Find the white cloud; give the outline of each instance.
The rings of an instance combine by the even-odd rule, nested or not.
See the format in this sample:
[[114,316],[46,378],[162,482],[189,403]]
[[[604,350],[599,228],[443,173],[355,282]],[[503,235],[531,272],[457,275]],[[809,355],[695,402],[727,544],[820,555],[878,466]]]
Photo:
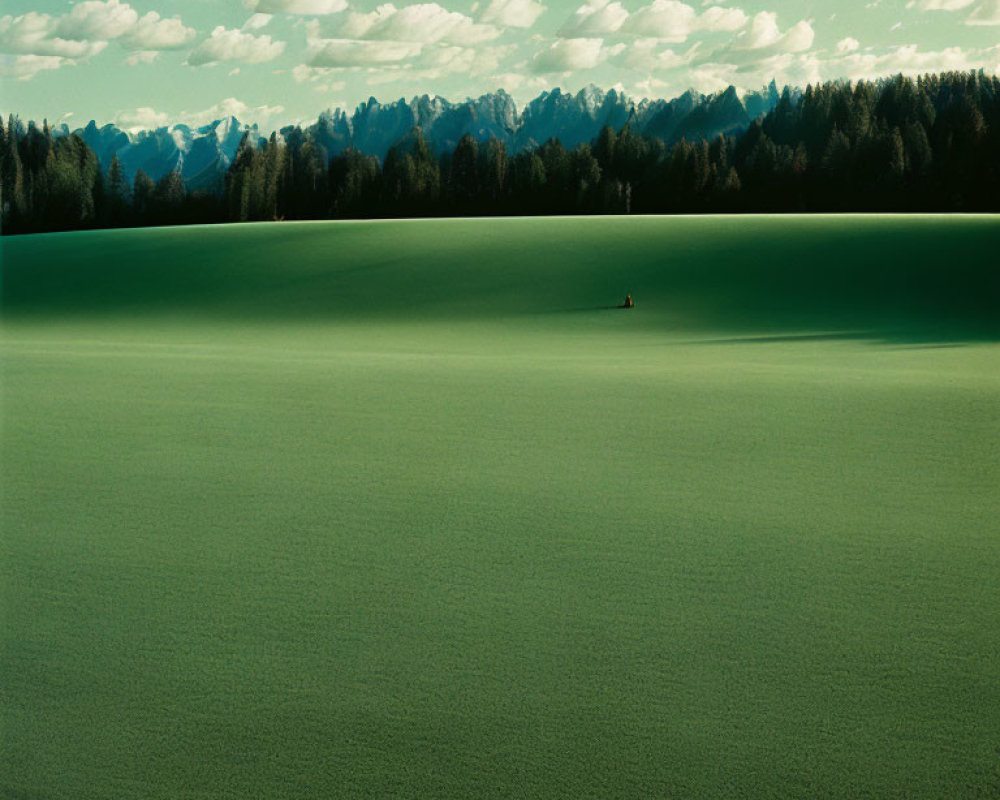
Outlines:
[[743,28],[746,24],[749,18],[741,9],[736,8],[713,6],[704,11],[698,19],[697,29],[710,32],[734,32]]
[[804,86],[808,84],[821,83],[823,64],[817,56],[809,53],[777,53],[752,64],[740,68],[738,81],[745,85],[761,85],[773,79],[780,85]]
[[415,65],[433,72],[432,78],[449,74],[462,74],[478,76],[494,72],[499,68],[501,62],[517,49],[516,45],[480,47],[441,46],[426,48]]
[[848,37],[841,40],[836,44],[836,52],[839,54],[846,54],[857,50],[860,46],[860,42],[852,37]]
[[273,15],[261,13],[253,13],[247,20],[242,27],[242,30],[246,31],[253,30],[258,30],[268,25],[273,18]]
[[783,33],[781,32],[777,22],[777,14],[773,12],[760,12],[754,18],[749,33],[740,47],[751,50],[760,50],[767,49],[774,53],[792,53],[804,51],[812,46],[815,36],[813,29],[808,21],[800,21]]
[[707,93],[724,90],[731,85],[738,85],[737,69],[735,65],[724,63],[703,63],[695,66],[686,72],[683,86],[696,86],[701,91]]
[[546,10],[546,6],[532,0],[491,0],[489,5],[480,16],[480,22],[497,25],[501,27],[528,28],[532,27],[542,13]]
[[[933,10],[936,11],[957,11],[970,5],[976,0],[921,0],[918,5],[920,10],[925,11]],[[914,4],[910,3],[908,7]]]
[[203,41],[189,55],[187,63],[196,66],[226,61],[232,61],[244,63],[260,63],[270,61],[280,56],[286,46],[284,41],[273,41],[269,35],[258,36],[235,29],[228,29],[223,26],[218,26],[212,32],[210,38]]
[[418,92],[425,91],[428,82],[437,81],[448,75],[460,75],[477,77],[496,72],[501,61],[516,49],[516,45],[471,48],[445,45],[425,45],[418,56],[405,62],[382,65],[378,68],[366,70],[366,84],[373,86],[404,81]]
[[996,75],[1000,75],[1000,43],[992,48],[988,48],[982,55],[982,63],[987,65],[987,71]]
[[114,121],[121,128],[133,132],[145,130],[150,130],[166,126],[170,120],[170,116],[165,112],[159,112],[150,107],[142,107],[133,110],[125,111],[119,111],[116,115]]
[[46,56],[30,54],[13,56],[9,55],[0,55],[0,76],[15,78],[19,80],[29,80],[42,71],[57,69],[68,63],[74,63],[57,56]]
[[329,81],[328,79],[338,73],[338,70],[333,68],[325,68],[313,67],[303,64],[297,66],[291,70],[295,82],[300,84],[307,83],[318,83],[323,82],[322,86],[324,90],[330,89],[335,90],[343,89],[347,84],[343,81]]
[[53,69],[73,61],[86,60],[103,51],[111,40],[115,40],[127,50],[133,51],[126,60],[127,64],[149,63],[156,58],[155,51],[184,47],[195,36],[195,30],[184,26],[179,18],[163,19],[154,11],[140,17],[128,4],[113,0],[106,2],[88,0],[75,5],[68,14],[58,17],[32,12],[16,17],[9,15],[0,18],[0,52],[18,53],[48,57],[62,57],[64,61],[21,61],[20,71],[27,70],[26,64],[44,65],[43,69]]
[[602,38],[569,38],[556,40],[537,53],[530,63],[530,70],[537,74],[559,73],[593,68],[609,57],[617,55],[626,49],[626,45],[620,44],[610,47],[603,47]]
[[627,32],[647,38],[654,38],[666,42],[683,43],[696,27],[697,15],[693,8],[676,0],[654,0],[652,4],[641,8],[632,14],[625,27]]
[[328,70],[308,67],[310,66],[303,64],[293,68],[291,72],[296,83],[303,83],[316,80],[328,73]]
[[178,49],[188,44],[196,34],[195,30],[184,26],[179,18],[162,19],[157,12],[148,12],[135,23],[133,27],[124,33],[119,40],[122,45],[129,49],[155,51]]
[[495,39],[502,33],[493,25],[475,24],[471,18],[456,12],[451,12],[436,3],[415,4],[398,9],[390,2],[367,14],[350,12],[340,28],[338,38],[348,39],[428,43],[447,41],[458,44],[475,44]]
[[138,20],[138,13],[127,4],[114,0],[103,2],[99,0],[86,0],[75,5],[69,13],[59,18],[55,30],[56,37],[77,40],[109,40],[117,38],[133,28]]
[[278,14],[307,15],[311,16],[332,14],[342,11],[348,7],[346,0],[244,0],[244,6],[254,12],[265,14]]
[[758,49],[771,46],[780,40],[781,34],[777,21],[777,14],[773,12],[760,12],[755,16],[745,44],[746,49]]
[[916,45],[905,45],[880,55],[869,53],[852,53],[845,57],[829,63],[824,70],[828,77],[848,78],[853,80],[870,79],[876,76],[900,73],[913,76],[928,73],[971,70],[981,65],[974,53],[967,52],[960,47],[946,48],[942,50],[921,52]]
[[[9,15],[0,18],[0,51],[5,52],[74,59],[87,59],[101,52],[107,45],[106,41],[87,41],[63,38],[54,35],[59,21],[49,15],[30,12],[17,17]],[[56,67],[48,66],[44,69],[52,69]]]
[[975,9],[966,21],[966,25],[983,26],[993,26],[1000,25],[1000,0],[987,0]]
[[229,97],[204,110],[195,112],[182,111],[179,116],[179,121],[192,125],[204,124],[213,121],[230,117],[236,117],[245,124],[257,124],[262,128],[266,128],[269,120],[285,112],[285,108],[280,105],[268,106],[270,105],[251,106],[235,98]]
[[688,49],[686,53],[680,54],[671,49],[662,49],[662,43],[656,39],[638,39],[618,56],[617,61],[627,67],[651,73],[655,72],[660,73],[691,64],[696,57],[699,47],[697,43]]
[[410,42],[384,42],[342,39],[318,39],[311,42],[308,60],[308,66],[342,68],[371,66],[404,61],[420,54],[423,44]]
[[712,6],[699,15],[694,8],[678,0],[654,0],[651,4],[638,9],[628,20],[621,30],[638,37],[658,39],[665,42],[682,43],[694,32],[734,32],[744,27],[749,19],[741,9]]
[[602,36],[613,33],[619,29],[628,18],[629,14],[620,3],[609,0],[588,0],[585,4],[579,7],[560,29],[558,35],[567,38]]
[[160,54],[160,51],[148,50],[141,50],[130,53],[125,63],[131,66],[136,66],[140,64],[148,64],[153,63]]

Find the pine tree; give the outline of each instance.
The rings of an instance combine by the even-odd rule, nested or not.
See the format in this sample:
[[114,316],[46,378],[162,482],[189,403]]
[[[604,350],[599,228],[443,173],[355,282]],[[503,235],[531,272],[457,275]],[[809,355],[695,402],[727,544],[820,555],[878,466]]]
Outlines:
[[472,205],[478,197],[479,193],[478,154],[478,145],[475,139],[467,134],[461,138],[452,154],[448,170],[447,186],[448,198],[458,213],[469,213]]
[[112,227],[117,227],[125,224],[128,215],[129,195],[129,189],[127,179],[117,154],[115,154],[108,170],[106,185],[106,203],[108,224]]
[[492,138],[487,143],[485,155],[485,166],[483,172],[483,185],[487,200],[496,207],[504,196],[507,189],[509,168],[507,153],[504,143],[500,139]]
[[150,216],[155,184],[142,168],[138,168],[133,182],[132,201],[133,215],[140,224],[151,224]]
[[247,221],[250,217],[250,197],[252,178],[256,153],[249,140],[249,133],[244,133],[226,176],[225,191],[227,200],[228,216],[230,221]]
[[0,154],[4,176],[2,196],[2,203],[4,231],[19,229],[27,222],[25,218],[28,210],[25,189],[24,172],[19,150],[19,142],[23,135],[20,121],[13,115],[9,115],[4,152]]
[[276,133],[272,132],[267,148],[264,167],[265,174],[264,181],[264,203],[263,216],[267,219],[279,219],[279,186],[284,164],[284,145],[278,141]]
[[186,191],[181,173],[176,169],[169,172],[156,182],[151,203],[154,219],[160,224],[171,225],[178,224],[183,221],[184,203],[186,196]]

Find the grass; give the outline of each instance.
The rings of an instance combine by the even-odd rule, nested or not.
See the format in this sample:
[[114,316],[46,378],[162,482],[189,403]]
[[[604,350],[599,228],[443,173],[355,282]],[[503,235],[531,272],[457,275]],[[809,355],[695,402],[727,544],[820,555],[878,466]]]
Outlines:
[[[999,224],[994,217],[464,220],[299,224],[59,235],[3,239],[0,651],[0,795],[13,798],[660,797],[996,798],[1000,792],[1000,349],[997,334]],[[635,311],[608,310],[630,290]]]

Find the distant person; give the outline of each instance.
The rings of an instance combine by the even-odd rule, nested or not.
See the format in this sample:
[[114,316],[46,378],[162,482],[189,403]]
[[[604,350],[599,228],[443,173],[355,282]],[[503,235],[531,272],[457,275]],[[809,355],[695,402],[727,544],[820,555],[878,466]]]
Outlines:
[[634,302],[631,294],[628,294],[625,299],[624,303],[621,307],[626,309],[630,309],[634,307]]

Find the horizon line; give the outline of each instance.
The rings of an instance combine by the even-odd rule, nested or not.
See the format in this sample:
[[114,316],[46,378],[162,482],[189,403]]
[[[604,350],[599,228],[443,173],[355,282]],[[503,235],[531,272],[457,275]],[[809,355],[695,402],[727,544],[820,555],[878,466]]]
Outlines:
[[71,134],[86,128],[92,123],[99,128],[112,126],[128,134],[169,130],[182,126],[190,128],[207,127],[231,118],[248,128],[277,133],[287,128],[304,127],[316,123],[326,115],[335,115],[339,112],[349,117],[373,102],[381,107],[392,107],[400,104],[411,105],[423,99],[440,100],[452,106],[459,106],[501,94],[510,98],[517,114],[523,113],[530,105],[543,98],[555,94],[578,97],[589,89],[596,89],[606,97],[614,93],[630,101],[633,107],[660,102],[670,103],[692,93],[702,98],[714,98],[734,90],[741,101],[749,95],[762,95],[773,87],[780,93],[786,89],[803,93],[809,88],[833,85],[877,83],[901,77],[914,80],[951,74],[979,75],[1000,79],[1000,72],[987,72],[985,67],[963,70],[911,73],[895,72],[857,79],[842,77],[807,84],[804,88],[797,84],[786,83],[779,86],[775,77],[757,89],[740,88],[733,84],[706,93],[692,86],[669,98],[644,96],[638,99],[630,95],[618,84],[606,89],[590,82],[575,92],[558,85],[544,90],[521,105],[504,87],[482,93],[477,96],[467,95],[462,99],[452,100],[436,92],[427,92],[381,101],[373,95],[350,106],[344,105],[330,106],[317,112],[315,118],[303,118],[272,127],[255,122],[245,122],[234,113],[197,121],[192,118],[184,119],[185,111],[180,112],[177,120],[166,125],[150,127],[136,126],[124,127],[116,121],[98,123],[95,116],[83,124],[73,128],[68,121],[75,113],[64,114],[58,121],[49,122],[49,117],[43,117],[41,125],[36,119],[22,120],[16,111],[0,112],[4,119],[14,116],[26,126],[40,127],[47,123],[51,129],[66,127]]

